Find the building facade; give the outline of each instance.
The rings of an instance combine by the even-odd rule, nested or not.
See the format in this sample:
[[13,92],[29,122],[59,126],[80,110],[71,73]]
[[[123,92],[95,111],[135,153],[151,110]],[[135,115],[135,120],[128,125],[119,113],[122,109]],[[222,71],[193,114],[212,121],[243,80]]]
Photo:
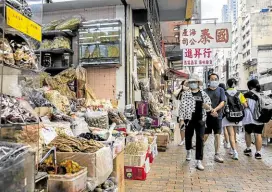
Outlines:
[[[236,20],[232,20],[233,27],[232,30],[232,48],[230,69],[230,76],[235,78],[239,80],[238,89],[247,89],[247,81],[253,78],[256,78],[260,80],[260,83],[264,89],[272,88],[271,82],[272,78],[269,76],[272,67],[270,61],[272,57],[271,54],[272,46],[272,38],[270,34],[272,33],[272,29],[271,16],[272,16],[271,9],[268,7],[272,6],[272,0],[265,0],[261,1],[253,0],[238,0],[235,5],[235,1],[229,1],[228,5],[233,5],[231,9],[232,11],[232,19],[234,19],[236,14],[234,10],[237,10],[237,16]],[[233,7],[236,5],[236,8]]]

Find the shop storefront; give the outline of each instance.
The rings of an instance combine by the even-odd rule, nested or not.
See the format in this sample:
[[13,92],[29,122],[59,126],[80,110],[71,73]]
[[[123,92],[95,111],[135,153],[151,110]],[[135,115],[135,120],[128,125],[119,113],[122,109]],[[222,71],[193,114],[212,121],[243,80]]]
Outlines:
[[[44,5],[36,0],[23,2],[20,6],[13,1],[1,1],[1,20],[4,25],[1,28],[0,51],[1,71],[1,102],[0,147],[0,191],[23,191],[38,192],[47,191],[51,192],[70,191],[76,192],[89,191],[125,191],[125,179],[145,180],[153,162],[158,153],[157,148],[165,150],[172,135],[170,128],[174,127],[171,121],[170,107],[163,104],[159,97],[164,88],[161,84],[162,76],[164,69],[162,60],[156,52],[153,44],[147,31],[140,29],[137,37],[133,36],[133,30],[132,13],[129,7],[122,5],[98,7],[81,7],[82,3],[77,4],[69,3],[65,4],[56,3]],[[133,95],[135,90],[140,90],[140,96],[137,103]]]

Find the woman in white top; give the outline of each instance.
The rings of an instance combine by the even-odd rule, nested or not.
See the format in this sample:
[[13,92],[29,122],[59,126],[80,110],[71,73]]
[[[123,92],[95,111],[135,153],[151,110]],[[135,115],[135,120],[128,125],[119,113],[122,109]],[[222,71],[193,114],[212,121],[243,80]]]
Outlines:
[[256,143],[255,141],[256,149],[255,157],[256,159],[260,159],[262,158],[261,154],[262,142],[262,133],[264,126],[264,124],[257,121],[253,119],[253,115],[252,114],[254,111],[256,102],[259,98],[251,91],[261,92],[261,88],[258,80],[254,79],[251,79],[247,84],[249,90],[250,91],[245,94],[245,98],[247,99],[248,107],[245,111],[245,116],[243,120],[243,124],[245,128],[245,136],[246,144],[247,148],[244,150],[244,154],[248,156],[252,156],[251,145],[251,133],[255,133]]

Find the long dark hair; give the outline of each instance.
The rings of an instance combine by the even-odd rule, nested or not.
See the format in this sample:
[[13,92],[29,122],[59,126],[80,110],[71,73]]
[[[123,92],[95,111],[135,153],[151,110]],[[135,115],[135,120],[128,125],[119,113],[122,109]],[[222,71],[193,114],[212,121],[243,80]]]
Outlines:
[[182,88],[178,94],[176,98],[178,100],[180,100],[183,92],[184,90],[183,89],[184,83],[185,85],[186,80],[183,80],[181,84]]
[[258,80],[257,79],[253,79],[249,81],[248,81],[247,85],[249,90],[255,89],[258,93],[259,92],[261,91],[261,87]]

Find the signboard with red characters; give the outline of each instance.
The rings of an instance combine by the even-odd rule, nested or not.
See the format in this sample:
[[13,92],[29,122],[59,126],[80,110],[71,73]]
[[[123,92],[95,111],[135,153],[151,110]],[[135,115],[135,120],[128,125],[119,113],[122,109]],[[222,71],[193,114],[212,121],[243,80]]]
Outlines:
[[213,66],[213,60],[212,53],[212,49],[207,48],[201,49],[193,49],[187,48],[189,49],[183,49],[183,66],[197,67],[202,66]]
[[221,23],[219,24],[203,24],[185,25],[181,25],[180,28],[180,45],[181,49],[192,48],[230,48],[231,46],[231,40],[232,40],[231,36],[231,32],[232,26],[231,28],[231,23]]

